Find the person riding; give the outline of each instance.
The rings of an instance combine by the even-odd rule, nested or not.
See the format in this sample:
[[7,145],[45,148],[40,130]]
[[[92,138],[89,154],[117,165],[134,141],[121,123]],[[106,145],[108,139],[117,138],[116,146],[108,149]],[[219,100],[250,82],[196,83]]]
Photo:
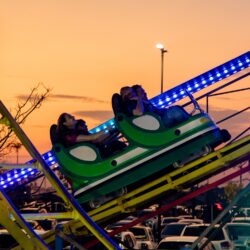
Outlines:
[[146,103],[144,93],[140,92],[138,93],[131,87],[128,86],[121,88],[120,93],[122,99],[123,111],[127,116],[140,116],[144,114],[146,112],[153,112],[155,111],[155,107],[150,103]]
[[158,108],[153,105],[148,99],[147,94],[141,85],[136,84],[131,87],[127,86],[121,88],[120,93],[123,103],[124,109],[124,113],[128,116],[140,116],[147,112],[152,112],[160,116],[162,121],[167,128],[170,128],[183,121],[187,120],[190,116],[182,107],[177,105],[171,106],[167,108]]
[[100,153],[103,158],[107,157],[111,155],[115,152],[122,149],[126,146],[123,142],[119,141],[116,137],[114,138],[114,131],[108,131],[108,133],[103,130],[92,134],[88,130],[87,125],[85,121],[81,119],[76,121],[75,117],[67,113],[63,113],[58,117],[57,128],[57,132],[62,143],[65,147],[69,147],[81,142],[88,142],[93,144],[98,147]]

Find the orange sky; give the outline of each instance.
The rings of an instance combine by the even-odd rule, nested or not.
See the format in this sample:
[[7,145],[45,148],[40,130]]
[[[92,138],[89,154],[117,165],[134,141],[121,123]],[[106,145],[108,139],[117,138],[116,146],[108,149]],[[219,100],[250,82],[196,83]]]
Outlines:
[[[0,97],[8,109],[13,108],[17,102],[17,96],[29,94],[31,88],[41,82],[52,89],[53,99],[49,98],[46,103],[29,118],[24,126],[24,130],[41,153],[45,152],[51,148],[49,137],[49,128],[51,124],[56,122],[58,116],[64,111],[79,114],[88,121],[90,129],[112,117],[110,100],[113,93],[119,91],[121,86],[137,83],[143,84],[150,98],[156,95],[160,92],[160,52],[155,47],[155,43],[162,42],[169,52],[165,54],[164,89],[171,88],[237,56],[248,51],[250,43],[249,20],[250,0],[211,0],[207,1],[195,0],[69,0],[43,0],[39,1],[29,0],[1,0],[0,5],[0,75],[1,93]],[[221,103],[223,98],[215,100],[212,104],[216,112],[221,111],[226,113],[228,109],[239,109],[249,106],[249,93],[234,94],[226,99],[231,105]],[[249,87],[249,83],[245,80],[240,82],[234,88]],[[242,123],[250,125],[245,115]],[[23,152],[23,159],[27,160],[27,154]]]

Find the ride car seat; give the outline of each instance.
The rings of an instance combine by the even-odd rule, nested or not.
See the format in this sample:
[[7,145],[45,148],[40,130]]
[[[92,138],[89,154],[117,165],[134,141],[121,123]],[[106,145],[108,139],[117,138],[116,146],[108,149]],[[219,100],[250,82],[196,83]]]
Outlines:
[[116,94],[113,94],[112,99],[112,105],[113,111],[115,116],[117,116],[118,113],[124,113],[124,108],[122,100],[122,98],[118,93],[114,93]]
[[61,143],[61,141],[59,137],[59,134],[57,132],[57,126],[58,125],[55,124],[51,125],[50,130],[50,138],[52,145],[56,144],[57,143]]

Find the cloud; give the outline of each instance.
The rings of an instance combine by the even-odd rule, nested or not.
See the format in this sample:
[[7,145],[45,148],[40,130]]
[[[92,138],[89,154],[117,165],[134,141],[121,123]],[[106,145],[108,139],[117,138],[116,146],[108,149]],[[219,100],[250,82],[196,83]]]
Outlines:
[[[211,115],[216,122],[217,122],[225,118],[233,115],[239,112],[239,110],[229,109],[211,109],[210,113],[209,111],[209,115]],[[250,111],[247,110],[235,116],[228,119],[230,121],[234,120],[232,125],[243,125],[243,124],[248,122],[249,125],[250,121]]]
[[102,110],[89,111],[84,110],[86,111],[76,111],[72,114],[86,118],[84,117],[90,118],[101,122],[105,122],[115,116],[114,115],[112,111]]
[[[246,130],[247,130],[244,135],[248,135],[249,133],[250,115],[250,111],[247,111],[243,112],[220,123],[217,125],[221,128],[224,128],[228,130],[232,136],[232,138],[233,138],[241,133]],[[209,114],[215,122],[219,122],[221,120],[225,119],[225,118],[237,113],[240,110],[228,109],[223,109],[225,110],[219,109],[212,109],[209,113]]]
[[[83,96],[73,95],[55,94],[51,94],[45,99],[50,100],[77,100],[82,102],[95,103],[110,103],[107,101],[101,100],[96,98]],[[17,98],[24,101],[27,100],[28,96],[29,95],[18,95]]]
[[84,96],[72,95],[57,94],[55,95],[50,95],[49,98],[52,99],[61,99],[65,100],[66,99],[73,100],[77,100],[85,102],[92,102],[105,103],[109,103],[109,102],[95,98],[91,97]]

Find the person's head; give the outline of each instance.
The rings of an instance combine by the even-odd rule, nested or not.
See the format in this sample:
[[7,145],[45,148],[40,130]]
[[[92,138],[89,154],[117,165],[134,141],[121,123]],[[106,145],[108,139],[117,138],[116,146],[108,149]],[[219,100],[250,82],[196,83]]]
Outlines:
[[126,87],[122,87],[120,90],[120,94],[123,100],[128,100],[132,98],[136,95],[134,91],[131,87],[127,86]]
[[63,113],[59,116],[58,120],[57,125],[59,132],[60,132],[66,129],[70,129],[74,128],[77,122],[75,119],[75,117],[67,113]]
[[136,94],[136,95],[147,99],[147,95],[144,89],[141,85],[135,84],[137,85],[133,85],[132,88]]
[[88,128],[86,122],[82,119],[78,119],[76,125],[76,129],[83,131],[83,132],[88,133]]

